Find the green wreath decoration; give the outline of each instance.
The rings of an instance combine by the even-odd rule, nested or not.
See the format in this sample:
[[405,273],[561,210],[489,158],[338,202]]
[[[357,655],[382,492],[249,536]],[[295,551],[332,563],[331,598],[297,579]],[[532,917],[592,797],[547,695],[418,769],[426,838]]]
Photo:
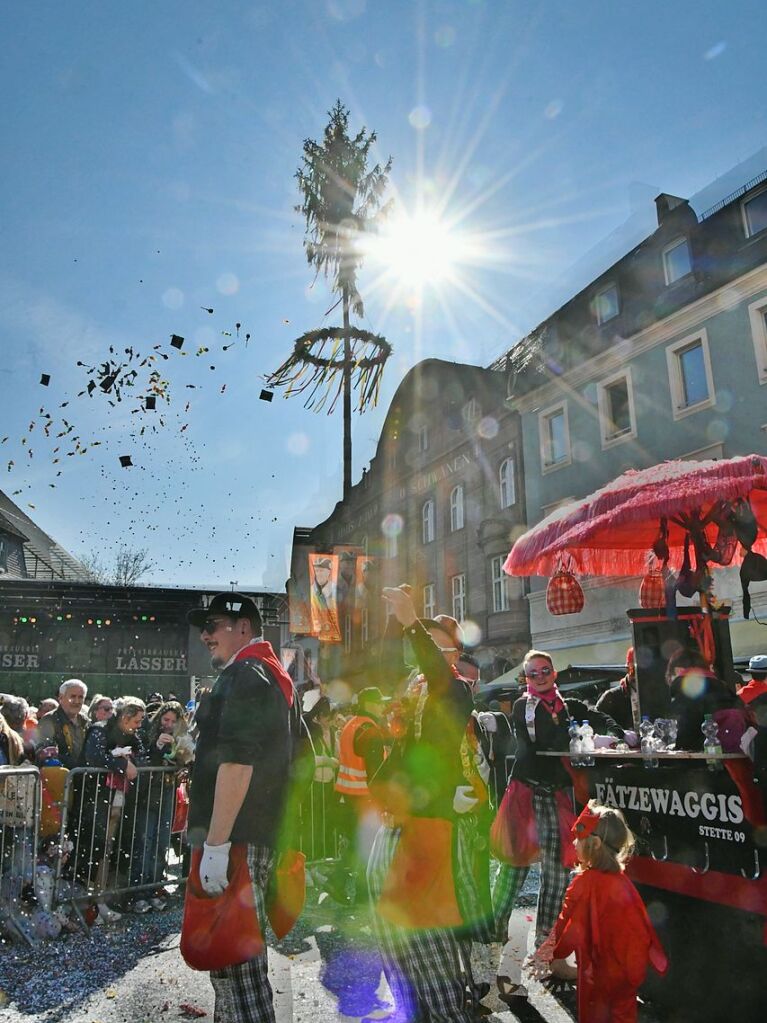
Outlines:
[[329,327],[308,331],[295,341],[292,353],[284,363],[267,378],[269,388],[285,387],[285,397],[309,392],[303,406],[319,412],[327,407],[327,414],[332,413],[342,392],[344,371],[347,364],[344,354],[344,341],[347,336],[350,342],[350,363],[352,378],[352,389],[357,395],[356,410],[360,413],[377,404],[384,366],[392,352],[392,347],[384,337],[352,325],[346,332],[343,327]]

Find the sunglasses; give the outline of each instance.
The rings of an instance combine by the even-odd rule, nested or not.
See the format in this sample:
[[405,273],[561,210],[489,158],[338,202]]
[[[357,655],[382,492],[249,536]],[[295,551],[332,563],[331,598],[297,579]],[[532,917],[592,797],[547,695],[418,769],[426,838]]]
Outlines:
[[206,633],[211,634],[215,633],[221,627],[230,623],[230,619],[207,619],[200,628],[200,634]]
[[526,670],[525,673],[526,677],[533,679],[540,677],[547,677],[553,673],[553,668],[549,667],[545,667],[538,670]]

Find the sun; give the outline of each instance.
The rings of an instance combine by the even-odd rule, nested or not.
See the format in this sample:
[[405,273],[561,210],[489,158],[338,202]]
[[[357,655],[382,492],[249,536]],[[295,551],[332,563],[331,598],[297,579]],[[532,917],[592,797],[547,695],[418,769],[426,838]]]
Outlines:
[[414,214],[399,213],[384,224],[379,233],[370,239],[369,250],[372,257],[380,266],[385,275],[393,277],[399,284],[420,289],[427,285],[438,285],[454,277],[466,255],[466,247],[458,233],[451,229],[450,225],[435,212],[424,211]]

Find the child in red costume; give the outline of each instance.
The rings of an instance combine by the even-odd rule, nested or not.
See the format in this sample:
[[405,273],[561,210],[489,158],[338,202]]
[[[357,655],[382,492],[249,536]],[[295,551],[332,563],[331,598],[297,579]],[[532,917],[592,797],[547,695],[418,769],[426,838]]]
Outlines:
[[572,827],[574,843],[580,866],[566,893],[562,911],[550,935],[531,958],[530,968],[533,975],[548,975],[550,961],[575,952],[577,960],[578,1023],[637,1023],[637,992],[644,980],[649,963],[661,974],[667,970],[667,960],[638,892],[623,871],[635,841],[619,810],[598,805],[592,800]]

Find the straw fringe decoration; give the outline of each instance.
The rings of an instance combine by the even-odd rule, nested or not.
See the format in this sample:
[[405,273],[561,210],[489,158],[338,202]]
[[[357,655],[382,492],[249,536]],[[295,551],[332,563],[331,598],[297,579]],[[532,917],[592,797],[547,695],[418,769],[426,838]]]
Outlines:
[[[332,413],[343,390],[344,365],[343,346],[345,333],[343,327],[331,327],[309,331],[298,338],[288,359],[267,378],[269,388],[285,388],[285,397],[305,394],[304,408]],[[392,352],[391,344],[381,336],[356,327],[350,327],[348,333],[351,349],[350,367],[352,376],[352,389],[357,395],[356,411],[361,413],[377,404],[384,365]]]

